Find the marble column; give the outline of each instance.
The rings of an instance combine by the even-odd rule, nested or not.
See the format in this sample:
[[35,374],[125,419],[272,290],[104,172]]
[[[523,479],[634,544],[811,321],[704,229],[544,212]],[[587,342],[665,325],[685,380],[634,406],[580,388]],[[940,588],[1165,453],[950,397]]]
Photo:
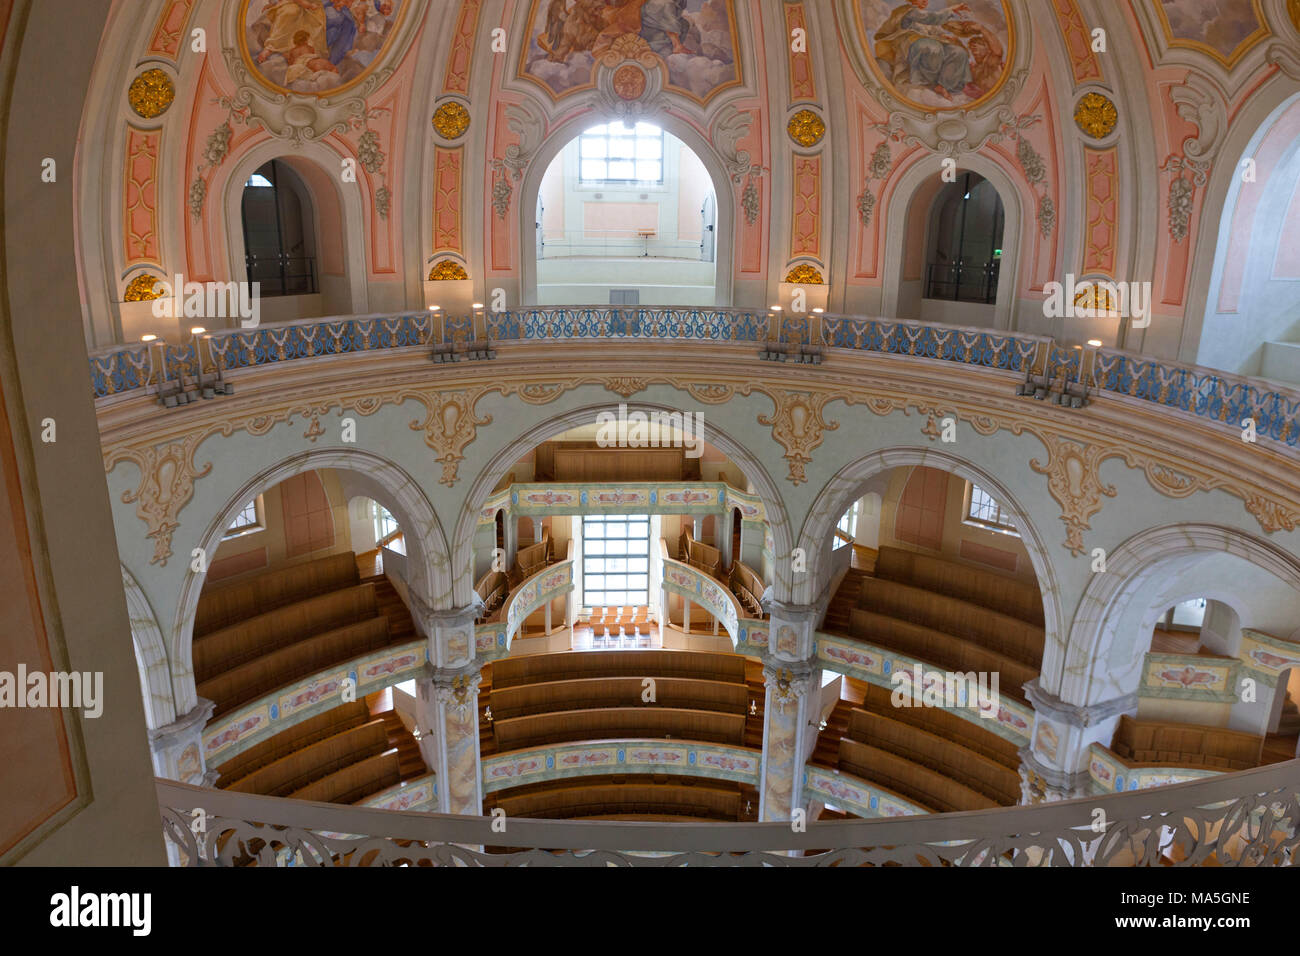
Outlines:
[[475,659],[474,620],[479,608],[472,606],[448,610],[422,610],[417,625],[428,640],[429,660],[425,675],[417,681],[416,719],[422,757],[437,778],[439,812],[481,814],[481,775],[477,711],[481,664]]
[[1036,678],[1025,685],[1026,694],[1035,711],[1030,745],[1021,749],[1022,804],[1048,802],[1085,796],[1093,792],[1088,770],[1089,746],[1095,742],[1109,747],[1121,714],[1137,712],[1137,696],[1132,694],[1085,706],[1070,704],[1043,689]]
[[763,669],[765,688],[763,751],[760,782],[759,820],[764,821],[792,820],[795,809],[803,806],[803,775],[807,744],[806,728],[811,717],[814,694],[814,671],[809,664],[767,663]]
[[476,667],[459,673],[443,672],[417,680],[416,724],[420,734],[418,741],[423,759],[436,775],[438,811],[443,813],[482,814],[481,772],[478,729],[478,688],[482,675]]

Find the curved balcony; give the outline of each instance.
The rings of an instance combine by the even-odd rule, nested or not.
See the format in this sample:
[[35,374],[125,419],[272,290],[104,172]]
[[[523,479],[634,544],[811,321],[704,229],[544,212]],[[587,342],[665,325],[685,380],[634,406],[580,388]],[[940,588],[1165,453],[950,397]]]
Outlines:
[[816,349],[831,349],[916,357],[1023,374],[1032,392],[1042,389],[1046,398],[1059,383],[1068,399],[1097,392],[1133,398],[1238,430],[1243,419],[1254,419],[1257,434],[1295,448],[1300,441],[1300,389],[1119,350],[1068,348],[1047,337],[978,328],[934,325],[904,320],[831,315],[792,317],[740,310],[558,307],[457,316],[421,312],[308,320],[263,327],[210,332],[185,345],[149,344],[110,347],[91,354],[90,373],[95,400],[177,384],[203,387],[203,378],[232,377],[239,370],[333,355],[412,348],[472,349],[519,342],[670,341],[762,346],[775,361],[816,362]]
[[[387,811],[209,790],[161,780],[156,783],[165,831],[190,866],[231,866],[250,856],[262,867],[296,856],[305,865],[566,866],[874,866],[887,865],[1016,866],[1295,865],[1300,848],[1300,759],[1281,764],[1150,790],[996,810],[815,823],[800,833],[787,823],[735,824],[637,824],[511,819],[507,835],[494,832],[492,818]],[[206,811],[207,829],[197,836],[189,827],[195,806]],[[1109,825],[1100,834],[1094,827],[1095,809],[1104,808]],[[341,840],[324,834],[359,834]]]

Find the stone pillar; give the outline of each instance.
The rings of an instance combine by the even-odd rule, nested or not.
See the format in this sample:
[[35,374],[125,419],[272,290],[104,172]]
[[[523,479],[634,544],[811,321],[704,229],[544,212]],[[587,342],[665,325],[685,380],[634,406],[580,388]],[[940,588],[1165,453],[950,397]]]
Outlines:
[[810,719],[813,690],[812,668],[806,663],[796,664],[769,663],[764,665],[765,699],[763,749],[760,782],[759,820],[764,821],[792,820],[794,810],[802,805],[803,775],[806,756],[805,729]]
[[715,517],[715,528],[719,529],[718,533],[720,537],[718,544],[721,554],[721,560],[723,568],[729,568],[735,561],[735,557],[732,553],[733,535],[734,509],[727,508],[722,515]]
[[533,543],[536,544],[542,542],[544,529],[543,524],[543,518],[535,516],[531,518],[533,526]]
[[493,568],[493,560],[496,547],[496,529],[495,522],[477,525],[474,536],[474,581],[478,581]]
[[1133,694],[1085,706],[1069,704],[1046,691],[1035,678],[1025,685],[1026,694],[1035,711],[1030,746],[1021,749],[1022,804],[1047,802],[1089,795],[1092,791],[1088,769],[1089,746],[1095,742],[1109,747],[1121,714],[1136,712],[1137,696]]
[[217,771],[207,769],[202,742],[202,731],[215,709],[215,702],[199,697],[197,705],[187,713],[171,723],[148,731],[155,776],[197,786],[212,786],[217,778]]
[[429,662],[425,676],[417,681],[416,719],[422,757],[436,777],[439,812],[481,814],[481,772],[477,709],[481,664],[475,660],[474,621],[479,607],[473,606],[452,610],[424,610],[416,623],[429,641]]
[[813,605],[791,605],[770,599],[766,605],[770,618],[770,646],[764,665],[766,696],[762,773],[760,781],[760,821],[791,820],[794,809],[803,807],[803,777],[805,761],[815,743],[819,715],[816,707],[819,667],[813,662],[813,635],[821,612]]
[[478,688],[482,675],[476,668],[456,674],[444,672],[417,681],[416,720],[422,757],[436,775],[439,812],[479,815],[482,811],[482,795],[478,729]]
[[504,521],[504,568],[507,572],[515,564],[518,547],[518,520],[511,516]]
[[692,602],[683,596],[683,630],[685,634],[689,635],[691,630],[691,618]]
[[697,541],[701,540],[703,521],[703,515],[695,515],[693,518],[693,539]]

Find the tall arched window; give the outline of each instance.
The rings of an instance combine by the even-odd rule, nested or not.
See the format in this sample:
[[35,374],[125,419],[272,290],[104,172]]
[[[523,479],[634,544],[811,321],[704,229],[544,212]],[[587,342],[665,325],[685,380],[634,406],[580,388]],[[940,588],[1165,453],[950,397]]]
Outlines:
[[284,163],[273,159],[258,169],[245,184],[241,207],[248,281],[260,283],[261,296],[293,296],[314,294],[318,291],[311,203],[306,190],[295,173]]
[[935,197],[930,217],[925,294],[926,298],[989,304],[996,302],[1002,252],[1002,244],[1005,216],[1002,201],[993,185],[977,173],[965,172],[957,182],[946,185]]

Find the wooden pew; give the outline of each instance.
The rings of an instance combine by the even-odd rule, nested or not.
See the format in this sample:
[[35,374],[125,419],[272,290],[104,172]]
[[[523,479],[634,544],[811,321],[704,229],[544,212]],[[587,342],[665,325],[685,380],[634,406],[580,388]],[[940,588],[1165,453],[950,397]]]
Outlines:
[[744,741],[745,715],[683,708],[668,708],[655,705],[641,705],[636,707],[612,707],[548,712],[494,721],[493,728],[500,752],[568,742],[610,740],[629,738],[663,739],[670,736],[674,740],[722,743],[740,746]]
[[1251,769],[1260,765],[1264,736],[1209,726],[1159,721],[1139,721],[1128,715],[1122,715],[1111,746],[1115,753],[1134,764],[1177,766],[1203,766],[1208,769],[1227,770]]
[[705,785],[638,783],[557,786],[552,789],[519,795],[497,797],[494,805],[506,811],[507,817],[545,819],[656,817],[677,820],[684,816],[710,820],[738,820],[741,807],[741,795],[738,790]]
[[352,804],[400,782],[399,759],[395,750],[380,755],[369,757],[317,780],[290,794],[292,798],[302,800]]
[[855,741],[873,746],[913,761],[947,776],[1004,806],[1019,804],[1021,789],[1020,776],[1017,772],[992,759],[915,726],[855,707],[851,712],[848,736]]
[[981,726],[940,708],[898,708],[893,706],[891,689],[873,684],[865,684],[865,698],[862,709],[914,726],[980,754],[1017,773],[1020,764],[1019,745],[998,735],[991,730],[982,730]]
[[841,737],[839,753],[839,768],[862,779],[885,786],[910,801],[919,803],[938,812],[950,812],[996,808],[998,803],[981,793],[957,782],[945,775],[883,749]]
[[376,719],[321,740],[285,756],[232,783],[227,789],[243,792],[277,796],[286,796],[303,788],[313,782],[364,759],[382,754],[389,748],[386,724],[382,719]]
[[966,673],[972,671],[999,674],[999,693],[1026,703],[1023,685],[1038,675],[1038,669],[961,638],[892,617],[858,609],[850,613],[850,636],[862,641],[918,658],[936,670]]
[[311,598],[254,617],[211,633],[193,642],[193,660],[196,680],[200,682],[230,669],[305,638],[372,617],[377,613],[375,584],[364,584]]
[[874,573],[877,577],[901,582],[945,594],[1014,616],[1024,621],[1042,626],[1044,621],[1042,596],[1038,585],[959,562],[892,547],[881,547],[878,552]]
[[357,585],[359,578],[355,555],[349,551],[296,565],[262,570],[254,578],[205,587],[202,591],[195,614],[193,633],[196,638],[246,619],[319,594]]
[[894,617],[969,640],[1037,669],[1041,667],[1044,638],[1044,628],[967,601],[923,588],[888,580],[868,577],[863,579],[858,602],[859,608]]
[[266,765],[323,739],[366,723],[370,720],[368,709],[364,701],[359,700],[351,703],[346,703],[303,721],[248,749],[215,768],[219,774],[217,786],[223,788]]
[[492,685],[493,689],[560,680],[593,677],[682,677],[738,683],[745,683],[745,658],[736,655],[672,650],[624,650],[620,651],[576,651],[503,659],[493,662]]
[[657,706],[745,714],[748,704],[748,689],[746,684],[688,678],[655,678],[656,703],[642,704],[643,679],[639,677],[597,677],[545,682],[502,688],[494,685],[490,693],[490,705],[497,721],[547,712],[612,707]]
[[215,701],[217,705],[213,716],[218,716],[287,684],[321,670],[386,646],[389,642],[387,618],[379,616],[354,624],[350,624],[278,649],[199,683],[197,688],[199,695]]

